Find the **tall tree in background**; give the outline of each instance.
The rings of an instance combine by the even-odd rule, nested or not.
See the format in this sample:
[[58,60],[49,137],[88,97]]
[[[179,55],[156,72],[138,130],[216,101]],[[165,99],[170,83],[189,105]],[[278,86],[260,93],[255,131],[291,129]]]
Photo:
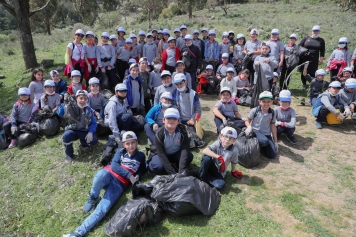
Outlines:
[[29,69],[37,67],[37,61],[32,35],[30,23],[30,17],[34,15],[35,13],[40,11],[44,9],[48,4],[52,0],[48,0],[45,5],[30,12],[30,0],[0,0],[0,4],[2,4],[9,13],[15,17],[17,21],[20,38],[21,47],[26,69]]
[[[61,18],[61,15],[63,11],[63,2],[65,1],[51,0],[47,6],[46,5],[46,10],[41,13],[42,14],[37,14],[32,17],[31,18],[31,27],[34,32],[37,28],[41,28],[43,32],[49,35],[51,35],[51,29],[55,23],[56,24]],[[38,8],[44,5],[49,0],[33,0],[30,2],[30,6],[33,10],[34,9]]]
[[179,1],[178,2],[178,6],[188,11],[189,20],[190,18],[191,20],[193,16],[192,14],[193,10],[199,10],[204,9],[205,6],[207,2],[207,0],[181,0]]

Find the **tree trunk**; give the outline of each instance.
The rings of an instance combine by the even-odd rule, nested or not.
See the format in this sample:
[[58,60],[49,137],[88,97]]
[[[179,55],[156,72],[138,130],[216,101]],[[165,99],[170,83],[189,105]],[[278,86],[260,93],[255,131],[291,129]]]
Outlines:
[[151,30],[151,12],[149,8],[148,11],[148,29]]
[[189,19],[192,19],[192,7],[193,9],[192,3],[193,5],[192,0],[189,0],[188,3],[188,7]]
[[45,20],[46,29],[46,33],[49,35],[51,35],[50,21],[47,17]]
[[29,1],[23,0],[12,0],[15,13],[15,16],[17,20],[19,33],[20,35],[20,41],[21,47],[26,69],[29,69],[37,67],[38,65],[36,57],[34,45],[31,30],[30,24],[30,20]]

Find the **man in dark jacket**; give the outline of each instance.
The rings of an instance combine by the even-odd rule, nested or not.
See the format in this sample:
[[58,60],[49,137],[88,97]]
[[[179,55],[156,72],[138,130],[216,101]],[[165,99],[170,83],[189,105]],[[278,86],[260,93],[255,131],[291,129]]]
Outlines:
[[157,132],[155,136],[155,143],[157,152],[148,163],[148,168],[151,173],[158,175],[169,174],[173,174],[177,173],[176,169],[172,165],[173,162],[178,168],[178,173],[182,173],[187,170],[188,166],[193,160],[193,156],[189,149],[190,147],[190,139],[184,126],[179,124],[179,113],[177,109],[173,108],[168,108],[170,109],[165,110],[163,120],[164,126],[160,128]]
[[193,45],[193,38],[190,34],[185,36],[185,41],[186,45],[181,49],[181,57],[186,66],[186,72],[187,72],[191,75],[192,83],[192,89],[196,91],[196,74],[201,72],[200,71],[201,66],[202,62],[202,59],[200,50],[197,46]]

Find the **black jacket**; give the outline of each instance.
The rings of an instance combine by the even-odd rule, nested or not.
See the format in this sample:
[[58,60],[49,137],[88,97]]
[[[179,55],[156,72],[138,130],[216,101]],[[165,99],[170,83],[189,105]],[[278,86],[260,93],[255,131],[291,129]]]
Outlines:
[[[171,164],[167,156],[164,145],[164,140],[165,136],[164,131],[164,126],[159,129],[155,135],[155,142],[157,154],[158,155],[161,162],[167,173],[168,174],[175,174],[176,172],[172,165]],[[179,165],[179,173],[181,173],[185,170],[187,169],[187,163],[188,155],[190,147],[190,139],[188,136],[186,129],[183,125],[179,124],[178,127],[180,131],[181,135],[181,153]]]
[[190,58],[190,62],[191,62],[190,66],[185,68],[186,71],[189,72],[193,72],[197,71],[198,67],[200,70],[202,62],[202,58],[200,50],[198,47],[192,44],[188,50],[188,46],[185,45],[181,50],[181,58],[183,58],[184,52],[187,52],[188,57]]

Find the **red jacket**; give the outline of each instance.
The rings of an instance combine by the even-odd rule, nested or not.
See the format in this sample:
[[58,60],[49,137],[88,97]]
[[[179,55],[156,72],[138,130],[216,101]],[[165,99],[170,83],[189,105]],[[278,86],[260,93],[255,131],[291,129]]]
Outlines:
[[[162,67],[161,69],[162,71],[165,70],[166,63],[168,55],[167,54],[167,49],[165,49],[162,54]],[[180,60],[180,49],[177,47],[175,47],[175,56],[176,62]]]
[[[73,91],[72,86],[73,88],[73,84],[71,83],[68,87],[67,92],[72,95],[74,94]],[[86,86],[82,84],[81,83],[82,89],[83,90],[87,89],[86,88]]]

